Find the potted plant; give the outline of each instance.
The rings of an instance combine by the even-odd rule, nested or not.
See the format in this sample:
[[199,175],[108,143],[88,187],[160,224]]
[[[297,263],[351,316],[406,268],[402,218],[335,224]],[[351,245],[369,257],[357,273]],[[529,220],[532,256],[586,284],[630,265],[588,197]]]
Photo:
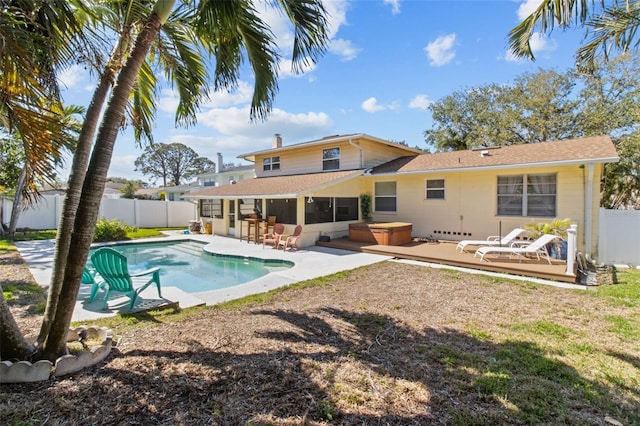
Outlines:
[[527,224],[523,227],[529,231],[530,238],[534,240],[545,234],[552,234],[558,236],[560,240],[557,240],[548,246],[549,253],[552,258],[566,260],[567,254],[567,231],[572,223],[571,219],[567,218],[565,219],[555,219],[550,222],[543,222],[532,224]]
[[362,218],[366,221],[370,220],[371,208],[371,196],[368,194],[364,193],[360,195],[360,208],[362,216]]

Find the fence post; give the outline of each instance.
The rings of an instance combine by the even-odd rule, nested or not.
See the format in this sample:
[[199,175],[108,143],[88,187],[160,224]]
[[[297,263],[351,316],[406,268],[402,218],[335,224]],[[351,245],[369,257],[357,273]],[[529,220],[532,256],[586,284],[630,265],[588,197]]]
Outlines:
[[576,255],[577,249],[576,251],[577,229],[577,224],[571,224],[567,232],[567,256],[566,275],[574,275],[574,267]]

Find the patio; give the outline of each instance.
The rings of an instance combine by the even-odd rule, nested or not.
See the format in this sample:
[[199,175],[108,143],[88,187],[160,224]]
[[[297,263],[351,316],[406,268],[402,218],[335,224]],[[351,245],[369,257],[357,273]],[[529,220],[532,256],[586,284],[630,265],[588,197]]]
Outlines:
[[486,260],[481,262],[479,257],[474,257],[475,247],[469,246],[466,252],[461,253],[456,250],[457,241],[447,241],[435,240],[422,242],[415,240],[407,244],[398,246],[384,245],[373,245],[365,243],[351,241],[345,237],[325,242],[316,242],[318,246],[330,247],[367,253],[385,255],[403,259],[407,259],[486,271],[531,277],[574,284],[576,283],[576,275],[566,275],[566,261],[552,259],[552,264],[534,259],[524,259],[520,262],[517,257],[511,258],[507,257],[487,256]]

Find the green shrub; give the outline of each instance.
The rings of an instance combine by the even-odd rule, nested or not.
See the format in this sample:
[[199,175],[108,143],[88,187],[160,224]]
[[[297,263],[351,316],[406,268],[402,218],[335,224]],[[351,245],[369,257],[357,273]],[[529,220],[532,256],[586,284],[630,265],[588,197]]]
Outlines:
[[98,220],[94,237],[94,242],[117,241],[127,239],[127,232],[134,232],[138,229],[116,219],[109,220],[102,218]]

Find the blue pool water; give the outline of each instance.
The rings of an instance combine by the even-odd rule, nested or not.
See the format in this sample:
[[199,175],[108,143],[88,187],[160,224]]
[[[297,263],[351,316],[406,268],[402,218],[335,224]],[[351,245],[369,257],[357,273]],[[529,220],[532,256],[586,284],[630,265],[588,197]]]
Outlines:
[[254,280],[274,271],[285,269],[292,267],[294,263],[282,260],[251,258],[240,256],[226,255],[204,252],[202,247],[207,244],[194,241],[178,241],[172,242],[123,244],[111,246],[127,257],[130,273],[140,272],[153,267],[160,267],[161,281],[162,286],[173,286],[189,293],[194,293],[227,288]]

